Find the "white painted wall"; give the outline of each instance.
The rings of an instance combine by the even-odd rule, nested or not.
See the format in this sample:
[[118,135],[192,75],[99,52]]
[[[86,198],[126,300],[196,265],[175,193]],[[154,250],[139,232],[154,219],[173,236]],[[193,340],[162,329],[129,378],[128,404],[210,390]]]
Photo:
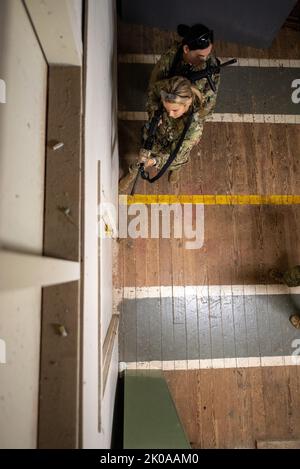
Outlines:
[[75,30],[78,32],[76,33],[78,38],[81,39],[81,44],[82,42],[82,23],[83,5],[83,1],[81,0],[69,0],[69,4],[72,10],[73,10],[74,18]]
[[47,60],[49,64],[82,65],[82,0],[25,0],[26,5],[38,35]]
[[0,449],[36,449],[37,439],[38,409],[39,367],[41,308],[41,291],[39,287],[15,291],[0,292],[0,337],[6,344],[6,363],[0,365]]
[[98,213],[97,200],[97,169],[99,160],[101,165],[100,193],[102,203],[117,203],[118,159],[117,143],[113,146],[117,133],[117,110],[116,97],[117,93],[116,56],[116,23],[115,0],[88,0],[87,43],[86,119],[85,126],[85,242],[84,300],[84,349],[83,378],[84,383],[83,394],[83,448],[108,448],[110,444],[114,396],[117,377],[118,349],[116,340],[109,377],[101,407],[101,431],[99,431],[97,410],[102,393],[102,381],[99,375],[99,363],[102,359],[99,347],[99,321],[101,322],[100,341],[102,346],[112,314],[112,241],[107,239],[100,242],[100,280],[98,274],[99,263],[98,256],[97,217]]
[[6,104],[0,104],[0,243],[6,247],[13,248],[38,254],[42,252],[44,195],[45,135],[47,80],[47,66],[22,3],[18,0],[1,0],[0,5],[0,78],[6,83]]
[[[18,251],[42,254],[43,238],[44,181],[46,105],[47,66],[23,4],[20,0],[0,0],[0,79],[5,81],[6,95],[5,103],[0,101],[0,247],[10,248]],[[0,448],[35,448],[37,436],[40,336],[41,288],[29,288],[0,293],[0,339],[4,340],[6,345],[6,363],[0,363]]]

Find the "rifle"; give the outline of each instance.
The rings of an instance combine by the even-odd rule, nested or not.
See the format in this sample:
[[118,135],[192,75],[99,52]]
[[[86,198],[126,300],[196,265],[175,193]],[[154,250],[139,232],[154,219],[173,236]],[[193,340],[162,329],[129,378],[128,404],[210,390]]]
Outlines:
[[[189,69],[186,71],[181,71],[180,75],[186,77],[193,83],[201,79],[206,78],[213,92],[216,92],[216,87],[213,78],[214,75],[219,73],[223,67],[236,63],[237,59],[232,59],[226,62],[222,63],[217,58],[217,65],[213,65],[209,60],[204,70],[196,71],[192,71]],[[149,173],[145,171],[144,163],[140,163],[137,175],[134,181],[130,195],[134,195],[136,184],[140,176],[149,182],[154,182],[162,176],[175,158],[184,138],[190,124],[190,122],[188,122],[177,147],[169,159],[165,166],[161,169],[157,175],[150,180]],[[161,105],[155,112],[153,117],[150,122],[147,139],[142,142],[142,148],[146,150],[151,151],[153,147],[156,133],[163,111],[163,107]],[[172,66],[172,70],[175,69],[175,64],[179,59],[179,50],[176,55],[176,57]],[[173,76],[170,71],[170,76]]]
[[150,151],[152,150],[154,143],[156,132],[163,112],[163,108],[161,105],[155,112],[150,122],[148,133],[146,140],[144,139],[142,143],[142,149],[144,149]]
[[143,171],[144,173],[144,163],[140,163],[139,165],[138,172],[136,176],[131,190],[130,195],[133,196],[135,192],[135,188],[140,175],[141,175]]
[[198,71],[194,71],[188,70],[182,74],[184,76],[190,80],[193,83],[201,79],[206,78],[213,92],[216,92],[216,88],[215,84],[213,80],[213,76],[220,73],[221,69],[222,68],[226,66],[231,65],[237,62],[237,60],[236,59],[232,59],[226,62],[222,63],[221,63],[219,59],[215,59],[217,60],[217,65],[213,65],[210,61],[207,64],[205,69]]
[[[147,151],[151,151],[153,147],[157,130],[163,111],[163,109],[161,105],[155,112],[150,122],[147,138],[142,140],[142,147],[140,148],[147,150]],[[137,175],[134,181],[130,195],[134,195],[136,185],[140,175],[143,179],[147,179],[147,177],[145,177],[144,164],[145,163],[140,163]]]

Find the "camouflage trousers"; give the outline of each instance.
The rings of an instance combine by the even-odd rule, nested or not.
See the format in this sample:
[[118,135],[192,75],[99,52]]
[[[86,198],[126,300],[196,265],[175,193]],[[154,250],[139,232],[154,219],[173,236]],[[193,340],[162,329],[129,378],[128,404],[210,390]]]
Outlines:
[[283,280],[285,284],[289,287],[295,287],[300,286],[300,265],[297,265],[292,268],[287,270],[283,275]]

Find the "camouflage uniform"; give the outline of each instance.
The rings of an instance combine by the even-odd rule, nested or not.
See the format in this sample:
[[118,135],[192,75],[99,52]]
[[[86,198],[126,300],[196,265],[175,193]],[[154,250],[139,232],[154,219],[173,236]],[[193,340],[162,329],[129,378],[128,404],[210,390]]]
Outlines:
[[286,284],[289,287],[296,287],[300,286],[300,265],[297,265],[283,272],[276,269],[271,269],[269,273],[271,279],[276,281],[277,282]]
[[[300,265],[297,265],[289,269],[282,274],[282,280],[287,286],[291,288],[300,286]],[[290,316],[289,320],[291,323],[296,329],[300,329],[300,315],[299,313],[295,313]]]
[[[200,141],[203,131],[203,126],[206,118],[213,113],[216,103],[216,99],[220,81],[220,74],[215,74],[214,79],[216,88],[216,92],[212,91],[206,78],[196,81],[195,85],[199,90],[202,96],[202,105],[193,103],[193,119],[175,159],[168,169],[175,172],[188,162],[190,152],[195,145]],[[150,154],[147,155],[148,158],[155,158],[156,162],[156,168],[159,170],[164,166],[173,150],[175,149],[184,129],[188,116],[188,112],[176,119],[169,117],[166,111],[163,109],[162,122],[159,126],[155,138],[155,142]],[[143,137],[146,141],[150,121],[156,111],[162,104],[160,92],[163,88],[173,64],[174,58],[181,44],[176,42],[161,58],[155,66],[152,72],[149,85],[147,102],[146,107],[149,118],[143,129]],[[129,167],[129,174],[122,179],[120,187],[121,190],[125,189],[131,181],[132,177],[137,173],[139,163],[137,161]],[[181,59],[174,71],[174,75],[181,76],[181,72],[187,68],[187,64]],[[198,66],[188,66],[190,71],[199,71],[206,67],[206,62]],[[216,58],[214,54],[210,54],[207,59],[213,64],[217,64]]]
[[287,270],[283,275],[283,280],[285,284],[289,287],[296,287],[300,286],[300,265],[299,265]]
[[[188,118],[188,112],[176,119],[169,117],[166,111],[164,109],[162,116],[162,121],[157,130],[154,144],[149,158],[156,158],[156,168],[161,169],[167,161],[170,155],[175,149],[178,142],[184,130],[184,128]],[[195,103],[192,110],[193,117],[182,144],[175,159],[168,169],[172,171],[176,170],[187,163],[191,149],[200,141],[203,130],[203,123],[199,113],[199,107]],[[147,130],[149,125],[149,121],[144,128],[144,138],[147,138]]]
[[[150,119],[152,117],[153,113],[158,107],[160,103],[160,97],[157,92],[157,88],[161,88],[165,79],[167,79],[176,54],[181,44],[180,42],[176,42],[160,59],[155,66],[151,74],[148,91],[147,110]],[[212,114],[216,104],[217,94],[220,82],[220,74],[215,74],[213,80],[216,86],[216,92],[212,91],[206,78],[203,78],[195,82],[195,85],[199,90],[203,97],[203,104],[199,115],[205,120],[208,116]],[[204,69],[209,61],[213,65],[217,65],[216,55],[212,53],[207,57],[207,61],[197,66],[189,65],[183,61],[183,57],[179,61],[173,75],[182,76],[187,67],[191,71],[199,71]]]
[[[192,119],[185,135],[185,137],[174,160],[168,168],[173,174],[188,162],[190,153],[193,147],[200,141],[203,130],[203,120],[200,115],[200,109],[198,104],[194,103],[188,111],[180,117],[176,119],[169,117],[164,109],[161,117],[161,122],[156,131],[154,144],[151,151],[147,152],[146,158],[149,159],[155,158],[156,163],[155,167],[158,171],[166,164],[171,154],[175,149],[181,137],[188,119],[189,119],[189,113],[192,112]],[[129,167],[129,173],[120,180],[119,187],[120,192],[125,191],[132,182],[139,169],[139,162],[138,160]],[[143,138],[146,139],[147,137],[150,121],[148,121],[143,128]]]

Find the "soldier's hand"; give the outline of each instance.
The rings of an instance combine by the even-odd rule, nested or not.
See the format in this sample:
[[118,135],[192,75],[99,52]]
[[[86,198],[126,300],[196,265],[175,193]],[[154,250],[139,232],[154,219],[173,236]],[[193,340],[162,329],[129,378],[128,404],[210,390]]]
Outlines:
[[153,158],[151,159],[149,159],[145,162],[144,167],[146,168],[154,166],[156,164],[156,160]]
[[139,163],[145,163],[149,158],[151,154],[151,150],[141,149],[139,153],[138,160]]

